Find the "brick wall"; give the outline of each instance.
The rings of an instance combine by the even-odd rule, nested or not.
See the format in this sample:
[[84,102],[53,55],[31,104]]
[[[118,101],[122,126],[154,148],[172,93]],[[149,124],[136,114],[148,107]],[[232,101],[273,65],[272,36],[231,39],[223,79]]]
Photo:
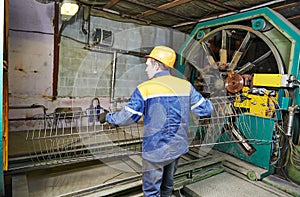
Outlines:
[[[62,37],[60,47],[60,57],[59,76],[58,93],[60,97],[77,97],[100,96],[107,96],[124,97],[130,96],[136,86],[143,81],[147,80],[145,72],[145,59],[134,55],[126,54],[128,52],[147,53],[156,45],[160,45],[175,46],[177,51],[186,37],[182,34],[177,33],[165,28],[149,26],[144,26],[135,24],[112,21],[104,18],[95,17],[91,17],[90,42],[91,50],[84,49],[85,45],[83,42],[87,42],[88,36],[81,31],[82,18],[79,13],[65,28],[62,33]],[[101,28],[113,32],[113,46],[93,45],[94,32],[96,28]]]

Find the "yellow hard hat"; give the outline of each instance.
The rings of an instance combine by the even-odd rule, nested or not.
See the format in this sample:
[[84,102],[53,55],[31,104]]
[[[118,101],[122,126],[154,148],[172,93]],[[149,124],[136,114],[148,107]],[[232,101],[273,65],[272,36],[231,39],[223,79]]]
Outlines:
[[176,59],[176,54],[174,50],[168,47],[164,46],[157,46],[155,47],[154,47],[150,54],[145,57],[148,58],[152,58],[162,63],[171,68],[174,68],[174,64]]

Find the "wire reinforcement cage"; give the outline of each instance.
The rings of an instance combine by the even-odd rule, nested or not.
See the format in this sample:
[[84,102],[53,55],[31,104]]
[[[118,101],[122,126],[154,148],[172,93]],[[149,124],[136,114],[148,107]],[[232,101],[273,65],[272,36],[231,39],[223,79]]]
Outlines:
[[[143,132],[143,125],[142,121],[132,125],[119,127],[115,127],[106,123],[100,123],[100,114],[98,110],[90,111],[89,109],[85,111],[71,111],[48,114],[35,115],[31,120],[26,121],[26,125],[30,125],[30,129],[25,132],[16,132],[16,136],[26,141],[18,143],[18,150],[11,151],[9,158],[10,169],[15,169],[48,165],[57,165],[69,163],[99,159],[105,159],[113,157],[127,156],[135,154],[141,154],[141,147]],[[221,97],[219,98],[211,98],[214,108],[214,110],[210,117],[196,117],[192,115],[190,121],[188,135],[189,142],[191,147],[210,147],[220,144],[239,144],[241,148],[246,154],[251,155],[255,151],[254,144],[272,144],[273,148],[278,143],[278,139],[274,138],[278,132],[278,127],[281,128],[281,112],[277,103],[269,104],[268,108],[257,108],[265,111],[252,111],[248,108],[244,106],[240,108],[236,103],[237,97]],[[24,147],[20,144],[25,144]]]

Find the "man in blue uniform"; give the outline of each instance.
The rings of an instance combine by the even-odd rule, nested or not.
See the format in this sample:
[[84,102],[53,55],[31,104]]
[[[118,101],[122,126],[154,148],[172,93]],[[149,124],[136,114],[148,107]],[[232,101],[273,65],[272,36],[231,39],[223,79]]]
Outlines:
[[128,125],[136,122],[144,115],[144,129],[142,147],[143,169],[143,192],[146,197],[155,196],[171,196],[173,188],[173,181],[179,157],[188,152],[188,138],[187,134],[188,128],[188,124],[191,110],[196,116],[209,116],[213,110],[212,103],[195,90],[193,86],[187,81],[170,75],[170,68],[173,68],[176,58],[176,54],[173,49],[163,46],[156,46],[147,57],[146,70],[149,80],[138,85],[132,95],[130,100],[120,112],[110,113],[106,114],[106,121],[114,125]]

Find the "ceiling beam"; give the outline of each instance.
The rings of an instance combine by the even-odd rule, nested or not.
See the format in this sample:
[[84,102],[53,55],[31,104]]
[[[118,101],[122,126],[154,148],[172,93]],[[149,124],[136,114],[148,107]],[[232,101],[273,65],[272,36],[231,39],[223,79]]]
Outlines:
[[110,15],[115,16],[121,17],[122,18],[126,18],[142,22],[147,24],[151,24],[153,22],[151,21],[140,18],[138,18],[138,17],[126,14],[119,13],[119,12],[103,8],[100,8],[94,7],[90,9],[92,10],[90,11],[93,11],[97,13],[97,12]]
[[286,19],[288,20],[291,20],[300,19],[300,15],[297,15],[293,16],[290,17]]
[[224,4],[214,0],[206,0],[206,2],[210,3],[219,7],[221,7],[227,9],[231,11],[238,12],[239,12],[241,11],[230,6],[228,6]]
[[158,12],[164,13],[169,15],[174,16],[178,18],[179,18],[192,21],[196,21],[198,20],[194,19],[180,15],[170,11],[158,8],[158,7],[151,6],[151,5],[140,2],[136,0],[125,0],[127,1],[135,4],[141,6],[145,7],[149,9],[154,10]]
[[[198,20],[199,24],[201,22],[212,20],[223,17],[231,15],[238,13],[234,11],[235,12],[229,12],[221,14],[216,14],[210,15],[206,17],[202,17],[204,18]],[[269,6],[273,4],[280,3],[284,2],[286,0],[275,0],[270,2],[269,2],[255,6],[241,10],[238,11],[241,12],[245,12],[250,10],[259,9],[259,8]],[[193,21],[186,21],[184,22],[183,22],[176,24],[173,25],[172,28],[179,28],[185,26],[190,26],[195,24],[195,22]],[[297,2],[296,4],[290,3],[293,5],[287,4],[282,6],[294,6],[298,4]],[[281,9],[283,7],[279,6],[278,5],[277,9]],[[205,1],[209,1],[211,0],[207,0]],[[274,9],[273,7],[272,9]]]
[[[180,5],[191,1],[192,0],[174,0],[174,1],[161,5],[157,7],[158,9],[165,10],[170,8],[175,7]],[[137,15],[138,16],[146,16],[154,14],[158,12],[157,10],[154,10],[150,9],[152,10],[148,10],[142,13]]]
[[284,9],[292,7],[296,7],[300,5],[300,2],[296,2],[292,3],[286,4],[272,8],[273,10],[277,10]]
[[104,7],[104,8],[109,9],[110,8],[119,2],[121,0],[109,0],[111,1],[107,2],[105,6]]

